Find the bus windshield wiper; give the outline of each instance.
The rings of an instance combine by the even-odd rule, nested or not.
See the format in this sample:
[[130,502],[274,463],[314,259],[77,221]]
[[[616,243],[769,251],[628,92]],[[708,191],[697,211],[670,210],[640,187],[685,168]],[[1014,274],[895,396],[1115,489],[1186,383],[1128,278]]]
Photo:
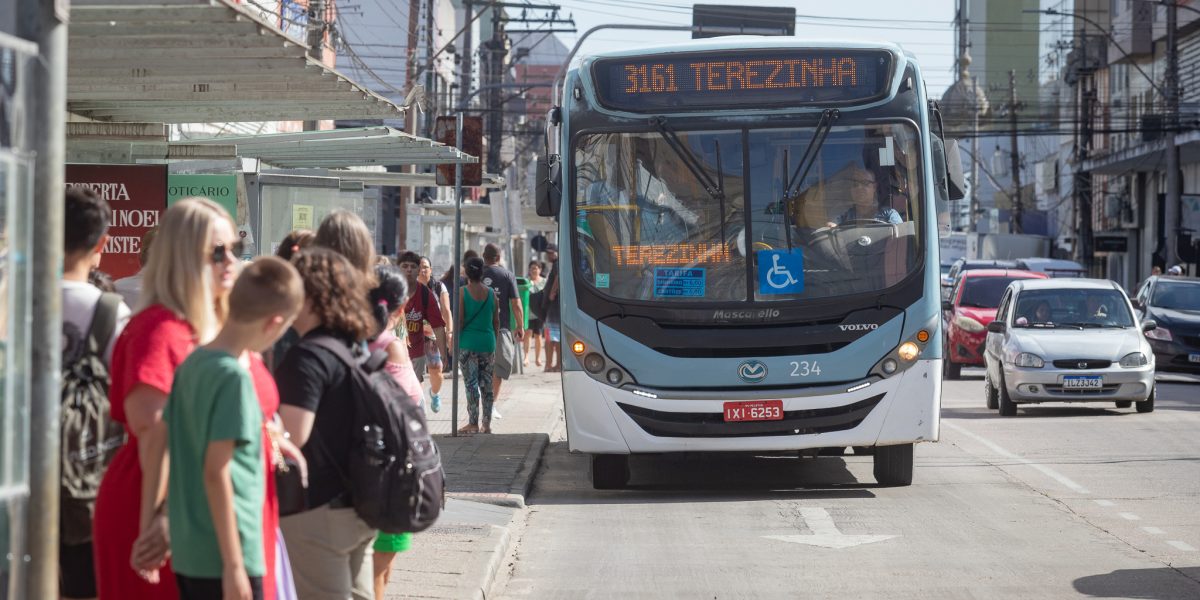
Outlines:
[[784,214],[785,234],[787,246],[790,252],[793,246],[791,238],[791,212],[788,205],[790,201],[794,200],[793,196],[798,190],[798,185],[803,182],[815,162],[823,145],[840,113],[837,109],[828,109],[823,111],[814,130],[813,136],[799,163],[789,177],[788,172],[790,165],[790,149],[784,149],[784,155],[783,172],[785,184],[781,202]]
[[659,134],[680,159],[713,200],[718,201],[721,218],[720,226],[721,232],[721,239],[723,243],[727,241],[725,227],[726,221],[725,202],[726,198],[723,183],[723,170],[719,139],[714,139],[716,158],[717,180],[713,180],[694,153],[680,140],[676,132],[668,125],[666,117],[658,116],[651,119],[651,123],[657,130]]

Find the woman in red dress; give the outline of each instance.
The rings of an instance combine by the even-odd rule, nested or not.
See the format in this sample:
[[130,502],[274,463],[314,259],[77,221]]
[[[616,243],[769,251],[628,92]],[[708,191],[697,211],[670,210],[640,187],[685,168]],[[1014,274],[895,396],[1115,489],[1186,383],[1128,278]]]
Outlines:
[[[158,239],[145,270],[142,304],[146,307],[133,317],[114,347],[110,399],[113,418],[124,424],[129,438],[107,470],[95,503],[94,546],[98,595],[101,600],[175,600],[179,595],[169,563],[169,542],[165,503],[168,473],[166,429],[161,419],[176,369],[196,345],[211,340],[224,320],[226,299],[236,277],[240,243],[232,220],[224,209],[208,199],[193,198],[178,202],[165,213]],[[272,485],[264,507],[264,538],[268,568],[264,584],[273,587],[277,515]],[[278,394],[260,362],[252,371],[266,417],[272,417],[278,405]]]

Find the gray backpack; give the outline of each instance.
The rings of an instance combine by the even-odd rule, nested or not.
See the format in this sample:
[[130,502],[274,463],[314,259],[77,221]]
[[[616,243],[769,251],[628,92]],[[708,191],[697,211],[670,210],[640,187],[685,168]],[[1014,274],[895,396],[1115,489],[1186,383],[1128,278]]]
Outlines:
[[105,292],[98,302],[82,350],[74,361],[62,365],[60,418],[61,428],[60,439],[61,449],[60,532],[62,543],[70,545],[91,541],[94,504],[103,474],[117,451],[125,443],[126,435],[122,426],[111,419],[108,395],[110,374],[104,360],[104,353],[115,330],[122,296]]

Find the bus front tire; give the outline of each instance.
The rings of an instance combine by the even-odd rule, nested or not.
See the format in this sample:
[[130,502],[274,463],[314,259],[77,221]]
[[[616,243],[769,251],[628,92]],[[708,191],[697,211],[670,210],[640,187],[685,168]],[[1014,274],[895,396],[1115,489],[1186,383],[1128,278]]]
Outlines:
[[628,483],[630,474],[629,469],[629,455],[603,454],[596,454],[591,456],[591,477],[593,488],[599,490],[608,490],[623,489]]
[[947,355],[944,361],[944,379],[951,380],[957,380],[961,379],[962,364],[953,362],[953,360]]
[[873,459],[875,480],[881,485],[886,486],[906,486],[911,485],[913,479],[914,459],[914,444],[905,444],[875,447]]

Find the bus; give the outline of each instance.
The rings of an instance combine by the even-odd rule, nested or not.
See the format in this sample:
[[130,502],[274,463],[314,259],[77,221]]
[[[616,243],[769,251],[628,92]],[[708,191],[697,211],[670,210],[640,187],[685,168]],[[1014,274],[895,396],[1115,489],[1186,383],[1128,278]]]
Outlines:
[[947,201],[962,197],[962,171],[955,142],[944,137],[938,106],[929,101],[917,60],[897,46],[884,43],[809,43],[793,38],[737,36],[589,56],[570,68],[548,120],[548,153],[537,161],[536,210],[558,219],[564,409],[570,451],[591,454],[591,481],[597,490],[627,487],[630,455],[690,452],[812,453],[813,449],[846,448],[873,456],[874,477],[883,485],[909,485],[913,477],[913,444],[938,440],[941,380],[939,235],[948,225]]

